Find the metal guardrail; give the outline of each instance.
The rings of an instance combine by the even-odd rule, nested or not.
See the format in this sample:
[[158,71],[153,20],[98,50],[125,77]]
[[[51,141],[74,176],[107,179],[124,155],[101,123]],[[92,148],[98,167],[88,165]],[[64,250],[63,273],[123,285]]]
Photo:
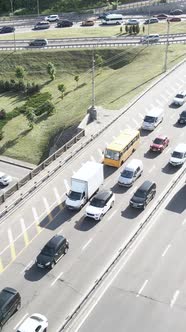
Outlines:
[[[4,193],[0,196],[0,204],[4,203],[6,200],[8,198],[14,193],[27,183],[29,181],[32,179],[50,164],[60,156],[66,151],[74,144],[78,141],[84,136],[85,136],[85,130],[81,129],[79,133],[71,139],[65,144],[50,156],[35,168],[28,174]],[[19,199],[15,201],[4,211],[3,215],[7,213],[12,207],[12,205],[15,206],[24,198],[22,194]],[[38,181],[36,185],[36,182],[33,187],[30,190],[25,196],[34,190],[36,186],[40,186]],[[48,175],[41,179],[41,183],[44,182],[45,178],[48,178]],[[58,168],[61,167],[62,163],[61,163]],[[2,215],[1,213],[0,217],[1,219]],[[64,163],[66,160],[65,158]]]
[[60,328],[57,332],[63,332],[77,315],[89,299],[98,288],[121,258],[129,249],[135,240],[140,234],[150,221],[156,212],[165,200],[169,194],[174,188],[178,182],[182,179],[186,172],[186,166],[183,170],[169,186],[165,193],[162,196],[158,201],[156,205],[152,210],[146,219],[143,221],[135,232],[125,245],[121,248],[119,250],[116,256],[113,260],[108,266],[102,274],[95,282],[95,283],[80,303],[71,314],[67,317],[65,322]]

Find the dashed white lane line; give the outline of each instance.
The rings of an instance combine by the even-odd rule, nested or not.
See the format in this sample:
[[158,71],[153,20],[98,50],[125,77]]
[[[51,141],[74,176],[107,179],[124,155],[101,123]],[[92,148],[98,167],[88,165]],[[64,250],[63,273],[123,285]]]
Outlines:
[[182,223],[182,225],[185,225],[186,223],[186,218],[185,218]]
[[52,287],[57,281],[57,280],[61,279],[60,278],[63,274],[63,272],[62,272],[55,278],[57,279],[53,279],[55,280],[51,283],[50,287]]
[[29,244],[29,240],[27,231],[24,220],[23,218],[20,218],[20,222],[23,235],[24,239],[25,246],[27,246]]
[[117,210],[114,210],[111,215],[107,218],[109,220],[116,214]]
[[148,280],[145,280],[145,281],[139,291],[137,295],[135,296],[138,297],[139,297],[142,292],[143,291],[145,287],[148,282]]
[[179,296],[180,291],[179,290],[175,290],[177,291],[175,292],[171,301],[170,306],[172,308],[176,301],[178,296]]
[[[61,204],[61,200],[62,196],[61,198],[60,195],[56,187],[53,188],[53,189],[56,199],[57,203],[60,204]],[[62,197],[64,195],[63,193]]]
[[67,180],[65,178],[64,180],[64,184],[67,191],[67,193],[70,189],[70,187]]
[[91,237],[86,244],[82,247],[82,251],[86,249],[88,245],[92,242],[93,239]]
[[156,167],[154,164],[148,171],[148,173],[151,173]]
[[8,235],[10,247],[12,261],[13,260],[16,258],[16,254],[15,249],[14,241],[11,229],[9,227],[8,231]]
[[28,315],[28,313],[26,313],[21,319],[18,323],[13,329],[16,330],[17,330],[17,329],[25,319]]
[[29,266],[30,268],[33,263],[33,261],[32,259],[20,273],[21,274],[22,274],[27,270],[29,269]]
[[34,218],[34,222],[36,226],[37,232],[40,233],[41,231],[41,227],[39,226],[40,220],[39,221],[40,216],[39,218],[37,211],[35,207],[32,207],[32,211]]
[[162,252],[162,257],[164,257],[171,246],[170,243],[165,249],[163,253]]
[[170,153],[171,147],[170,147],[166,149],[164,153],[165,154],[166,154]]

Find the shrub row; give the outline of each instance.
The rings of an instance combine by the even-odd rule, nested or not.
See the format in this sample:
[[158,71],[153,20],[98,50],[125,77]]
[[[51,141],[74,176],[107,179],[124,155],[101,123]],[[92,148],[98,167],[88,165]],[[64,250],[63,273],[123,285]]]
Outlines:
[[30,83],[30,82],[25,83],[23,80],[17,81],[16,81],[12,79],[10,80],[0,80],[0,93],[9,92],[17,92],[26,93],[27,95],[31,95],[40,91],[41,87],[40,85],[35,83],[35,82]]

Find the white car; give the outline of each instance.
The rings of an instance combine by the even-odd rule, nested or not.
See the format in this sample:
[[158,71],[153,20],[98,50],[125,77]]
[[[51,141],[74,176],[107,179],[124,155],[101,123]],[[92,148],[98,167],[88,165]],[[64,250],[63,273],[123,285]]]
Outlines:
[[51,22],[55,22],[59,20],[59,16],[57,15],[50,15],[46,17],[45,16],[45,20]]
[[34,313],[29,317],[25,319],[25,320],[17,330],[17,332],[47,332],[48,322],[47,318],[43,315],[36,313]]
[[112,191],[101,191],[95,195],[88,206],[87,205],[86,211],[85,213],[87,217],[92,218],[96,220],[100,221],[109,209],[113,207],[115,200],[115,196]]
[[[12,177],[9,175],[4,174],[4,173],[0,173],[0,181],[0,185],[7,186],[12,181]],[[2,177],[1,174],[3,174]]]
[[186,144],[182,143],[181,143],[177,145],[174,149],[173,153],[171,155],[171,159],[170,157],[169,163],[174,166],[179,166],[183,165],[186,161]]
[[186,91],[182,91],[180,92],[174,97],[173,102],[176,106],[177,105],[182,106],[186,100]]
[[139,20],[135,19],[130,19],[126,21],[126,25],[138,25],[140,23]]

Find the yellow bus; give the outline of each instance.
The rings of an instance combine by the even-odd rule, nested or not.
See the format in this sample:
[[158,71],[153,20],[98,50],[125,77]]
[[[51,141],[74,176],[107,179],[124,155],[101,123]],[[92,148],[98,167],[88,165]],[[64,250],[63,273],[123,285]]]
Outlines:
[[109,144],[105,150],[103,164],[115,167],[120,167],[123,163],[136,149],[139,143],[140,139],[140,132],[137,130],[130,129],[126,129],[116,138],[114,140],[111,144]]

